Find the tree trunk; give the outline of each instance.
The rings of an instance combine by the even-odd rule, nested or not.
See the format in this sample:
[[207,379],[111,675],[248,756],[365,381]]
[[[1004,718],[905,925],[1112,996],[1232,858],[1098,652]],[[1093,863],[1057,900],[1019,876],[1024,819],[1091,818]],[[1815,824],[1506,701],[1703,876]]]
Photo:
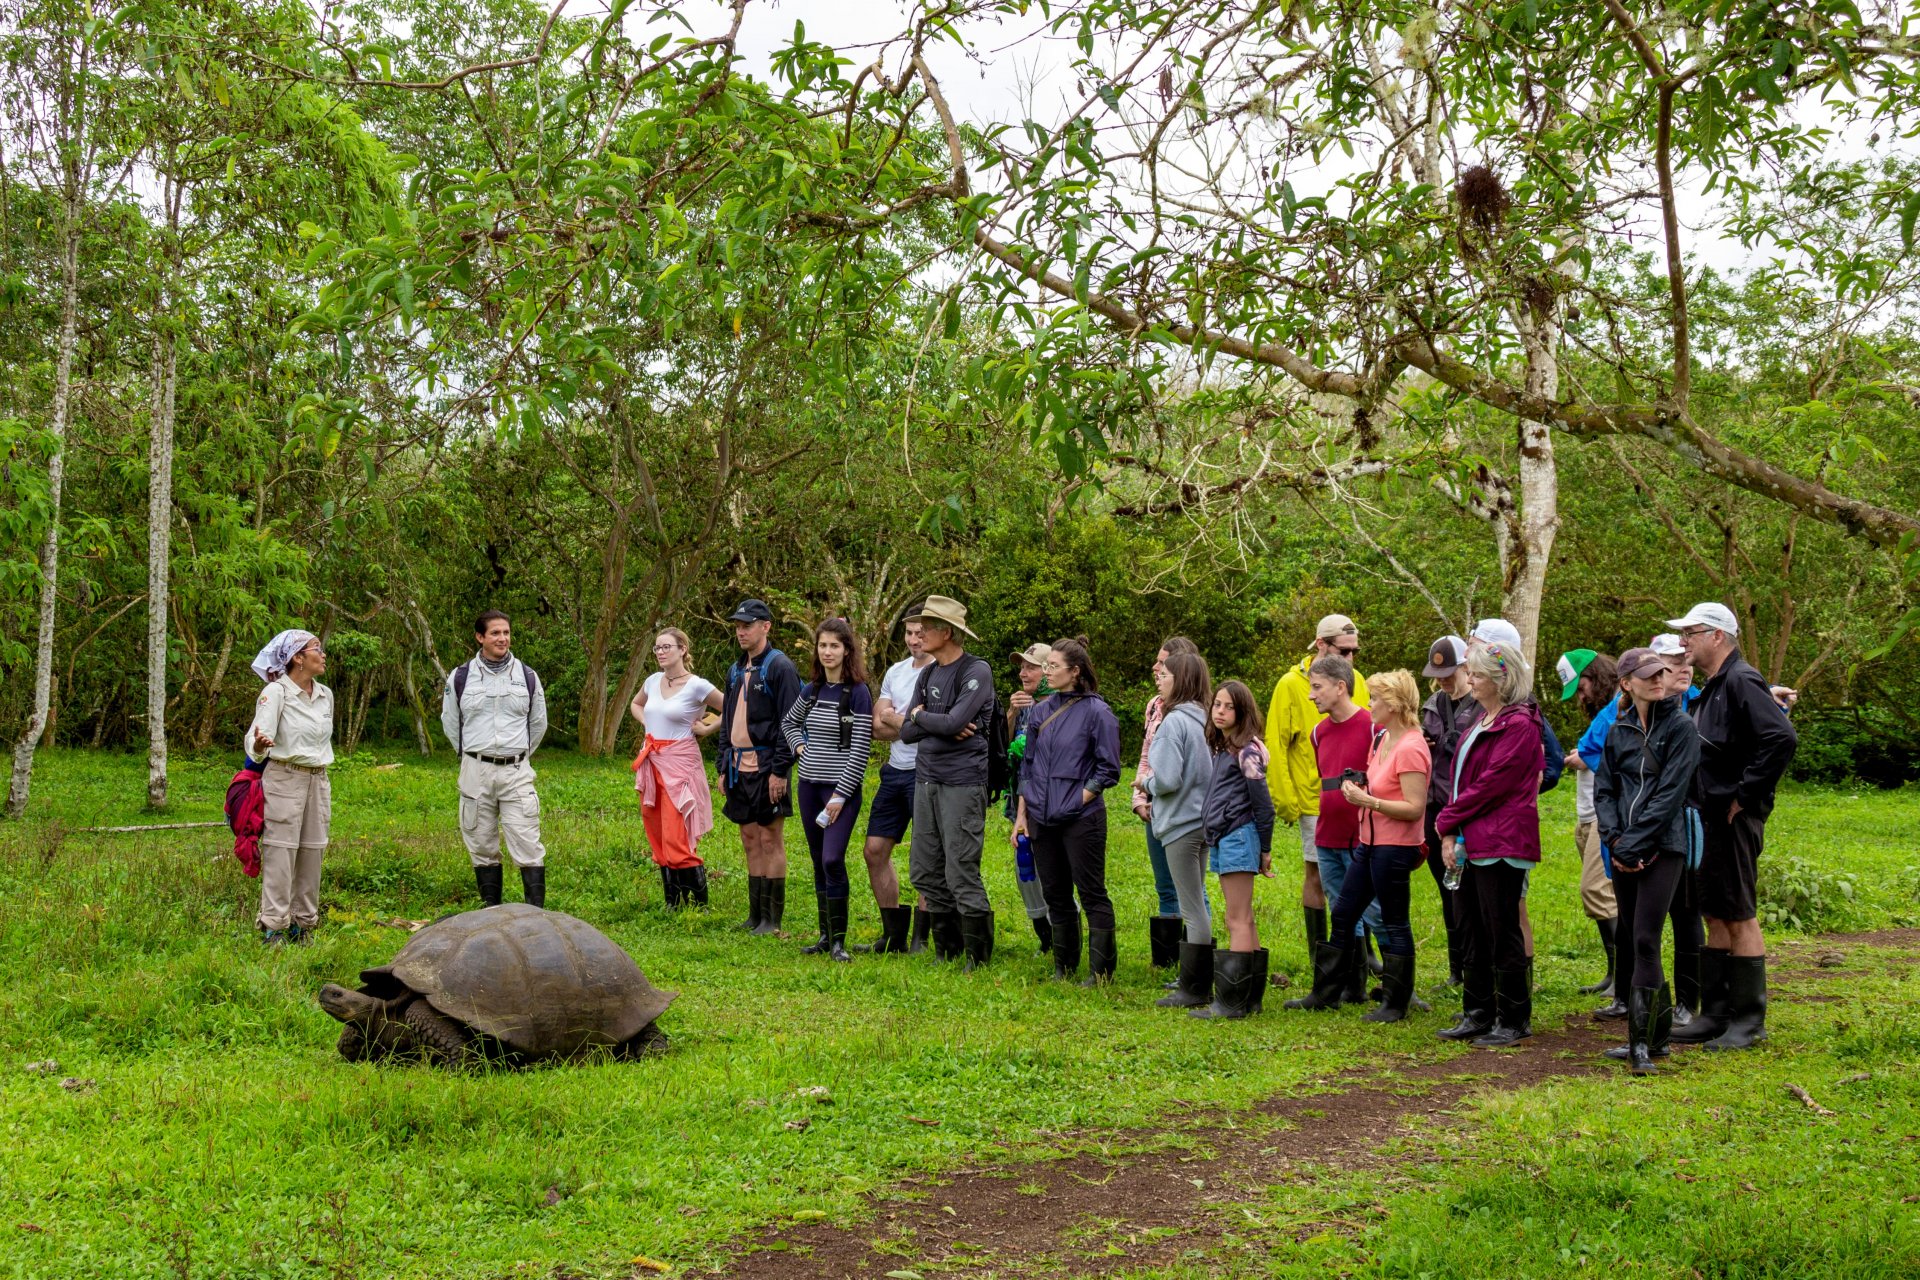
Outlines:
[[78,264],[81,236],[81,203],[78,189],[70,189],[65,202],[66,223],[62,257],[62,289],[54,388],[49,427],[54,442],[48,477],[48,525],[40,554],[41,582],[38,634],[35,657],[33,710],[24,732],[15,745],[6,812],[8,817],[21,817],[28,803],[35,753],[48,724],[51,709],[52,669],[57,608],[60,528],[72,369],[77,342]]
[[194,747],[204,750],[210,743],[216,728],[225,676],[229,667],[234,641],[234,621],[230,614],[223,629],[222,643],[213,673],[210,679],[200,725],[194,737]]
[[[1503,606],[1504,616],[1521,632],[1525,660],[1538,672],[1538,632],[1547,572],[1559,522],[1557,507],[1558,485],[1551,427],[1547,423],[1522,417],[1518,420],[1521,489],[1520,534],[1512,547]],[[1557,348],[1559,325],[1551,316],[1527,318],[1519,325],[1527,356],[1526,385],[1528,393],[1550,403],[1557,399],[1558,379]]]
[[150,809],[164,810],[168,796],[166,717],[170,546],[176,350],[171,333],[155,337],[153,368],[154,397],[150,435],[147,717],[149,742],[147,802]]
[[419,754],[424,757],[430,757],[433,749],[426,710],[413,670],[413,655],[409,652],[403,666],[405,691],[408,701],[412,725]]

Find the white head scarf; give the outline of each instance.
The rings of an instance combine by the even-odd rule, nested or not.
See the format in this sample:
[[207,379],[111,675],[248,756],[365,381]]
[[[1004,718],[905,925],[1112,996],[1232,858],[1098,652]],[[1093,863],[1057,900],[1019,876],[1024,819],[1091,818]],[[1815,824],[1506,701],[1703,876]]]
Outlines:
[[318,638],[305,630],[289,629],[274,636],[252,661],[251,668],[262,681],[270,683],[284,674],[291,659]]

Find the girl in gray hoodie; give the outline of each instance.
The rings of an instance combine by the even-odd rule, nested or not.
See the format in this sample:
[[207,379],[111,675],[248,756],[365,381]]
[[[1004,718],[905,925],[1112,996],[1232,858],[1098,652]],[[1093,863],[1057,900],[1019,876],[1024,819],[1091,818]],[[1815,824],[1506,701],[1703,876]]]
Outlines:
[[1179,973],[1173,993],[1157,1002],[1166,1007],[1197,1007],[1211,1002],[1212,950],[1211,920],[1205,885],[1207,851],[1204,826],[1204,809],[1212,759],[1205,735],[1206,708],[1212,698],[1208,666],[1198,654],[1170,653],[1155,678],[1163,706],[1169,707],[1147,750],[1151,773],[1146,783],[1151,800],[1154,834],[1163,842],[1186,934],[1179,950]]

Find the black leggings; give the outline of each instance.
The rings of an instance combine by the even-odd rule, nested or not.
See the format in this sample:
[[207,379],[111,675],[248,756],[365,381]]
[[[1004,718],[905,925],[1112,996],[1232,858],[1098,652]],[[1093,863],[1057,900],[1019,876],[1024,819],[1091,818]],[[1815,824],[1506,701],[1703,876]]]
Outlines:
[[1089,929],[1114,930],[1116,916],[1104,881],[1108,829],[1104,803],[1098,799],[1078,817],[1062,824],[1029,823],[1029,834],[1035,867],[1046,900],[1051,923],[1059,928],[1078,923],[1074,900],[1076,888]]
[[1525,938],[1519,921],[1527,870],[1494,859],[1469,863],[1460,890],[1466,988],[1463,992],[1463,1006],[1468,1012],[1493,1011],[1511,1026],[1529,1021],[1531,1006]]
[[1333,905],[1331,935],[1337,945],[1351,946],[1356,928],[1368,906],[1377,899],[1381,908],[1382,922],[1381,945],[1383,952],[1411,956],[1415,950],[1409,915],[1411,891],[1410,878],[1422,855],[1419,845],[1358,845],[1350,858],[1337,902]]
[[[1631,987],[1654,990],[1663,984],[1661,933],[1675,898],[1676,885],[1684,878],[1684,853],[1660,852],[1643,870],[1628,873],[1615,864],[1613,881],[1621,926],[1628,926],[1631,961]],[[1623,950],[1617,965],[1621,971],[1627,970],[1627,955]]]
[[850,891],[846,862],[847,851],[862,803],[862,791],[857,789],[845,802],[838,817],[824,830],[814,820],[833,797],[836,785],[800,779],[798,783],[798,798],[804,818],[806,835],[817,884],[821,886],[827,899],[847,899]]

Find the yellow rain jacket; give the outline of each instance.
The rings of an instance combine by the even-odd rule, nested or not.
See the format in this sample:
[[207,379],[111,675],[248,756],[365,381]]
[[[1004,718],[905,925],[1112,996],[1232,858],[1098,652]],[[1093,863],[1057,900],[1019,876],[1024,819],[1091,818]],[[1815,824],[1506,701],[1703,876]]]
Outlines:
[[[1320,809],[1320,780],[1316,756],[1310,738],[1311,730],[1324,718],[1311,701],[1307,672],[1317,655],[1311,653],[1278,679],[1266,717],[1264,738],[1270,757],[1268,780],[1278,818],[1296,824],[1303,815],[1318,816]],[[1369,708],[1369,697],[1365,677],[1355,670],[1354,702],[1361,708]]]

